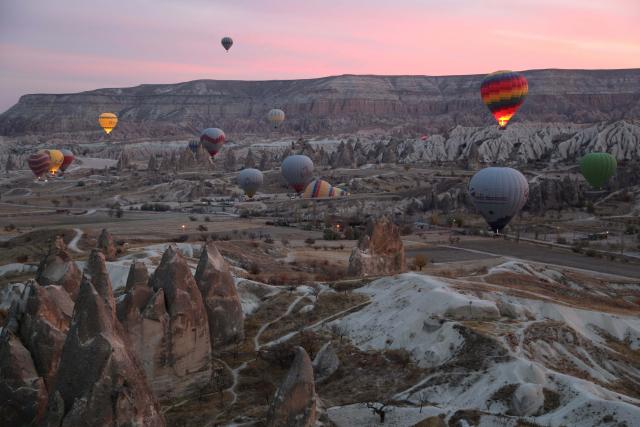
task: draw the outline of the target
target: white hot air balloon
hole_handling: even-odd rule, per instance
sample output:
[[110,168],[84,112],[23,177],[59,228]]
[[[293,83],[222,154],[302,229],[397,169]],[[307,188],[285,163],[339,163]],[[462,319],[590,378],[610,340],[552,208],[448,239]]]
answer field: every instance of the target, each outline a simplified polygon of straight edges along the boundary
[[528,199],[529,191],[529,186],[525,177],[517,170],[505,167],[488,167],[477,172],[470,180],[468,190],[474,204],[491,228],[497,232],[503,229],[522,208]]
[[252,198],[263,183],[263,176],[262,172],[257,169],[251,168],[241,170],[238,176],[238,184],[248,197]]
[[314,167],[312,160],[308,157],[303,155],[291,155],[284,160],[281,167],[281,171],[283,176],[287,182],[295,191],[299,193],[303,191],[312,178]]

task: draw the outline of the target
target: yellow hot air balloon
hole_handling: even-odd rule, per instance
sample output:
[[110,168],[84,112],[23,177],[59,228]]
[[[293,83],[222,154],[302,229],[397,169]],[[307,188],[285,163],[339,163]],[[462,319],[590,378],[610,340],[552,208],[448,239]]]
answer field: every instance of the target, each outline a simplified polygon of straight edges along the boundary
[[38,152],[43,152],[49,155],[50,162],[49,169],[50,174],[54,175],[58,172],[64,161],[64,154],[59,150],[41,150]]
[[117,116],[113,113],[106,112],[99,115],[99,124],[107,134],[110,134],[112,130],[117,126],[118,120]]

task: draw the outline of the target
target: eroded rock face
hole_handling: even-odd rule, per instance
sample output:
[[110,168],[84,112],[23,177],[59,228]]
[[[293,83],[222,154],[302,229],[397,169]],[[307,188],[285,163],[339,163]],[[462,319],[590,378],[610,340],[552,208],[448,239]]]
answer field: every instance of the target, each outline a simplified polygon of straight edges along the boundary
[[388,275],[400,273],[405,269],[405,261],[404,248],[398,228],[388,217],[384,216],[368,227],[367,234],[359,241],[358,246],[353,249],[349,261],[348,274],[356,276],[381,275]]
[[106,301],[88,280],[83,280],[77,300],[71,325],[64,347],[55,385],[50,394],[45,426],[125,426],[134,425],[163,426],[164,422],[157,403],[136,360],[130,353],[112,309],[113,301]]
[[132,328],[133,323],[127,321],[127,329],[138,350],[138,356],[144,366],[153,390],[159,398],[168,398],[174,396],[183,396],[203,386],[209,381],[211,373],[211,348],[206,310],[198,287],[184,258],[174,246],[170,246],[164,253],[160,264],[150,279],[149,284],[155,293],[142,313],[142,324],[138,323]]
[[540,384],[524,383],[519,385],[513,394],[510,406],[510,410],[514,415],[521,416],[528,416],[533,415],[543,407],[544,403],[544,397],[543,388]]
[[65,243],[60,235],[51,244],[47,254],[40,264],[36,276],[38,283],[43,286],[58,285],[64,288],[70,295],[73,300],[76,297],[79,289],[82,276],[82,273],[69,254]]
[[313,366],[316,382],[321,383],[325,381],[339,369],[340,365],[340,361],[330,341],[329,341],[319,350],[313,362]]
[[309,427],[315,425],[317,416],[313,370],[311,362],[307,353],[302,347],[296,347],[295,352],[295,358],[284,380],[278,389],[269,409],[266,423],[267,427]]
[[110,233],[106,229],[102,229],[101,233],[98,238],[96,247],[104,254],[105,258],[109,261],[114,261],[116,258],[117,249],[113,239]]
[[30,353],[39,376],[43,377],[46,386],[50,388],[53,384],[62,353],[64,343],[73,313],[74,304],[69,295],[62,287],[53,285],[45,287],[40,286],[35,283],[30,283],[25,291],[27,296],[26,305],[20,321],[20,338]]
[[0,418],[2,425],[13,426],[26,426],[42,417],[46,408],[47,392],[44,381],[38,374],[34,365],[29,351],[23,345],[18,337],[5,328],[0,334]]
[[244,317],[240,300],[231,274],[228,265],[213,243],[204,244],[195,276],[196,282],[204,300],[208,317],[211,342],[214,348],[240,341],[244,338]]

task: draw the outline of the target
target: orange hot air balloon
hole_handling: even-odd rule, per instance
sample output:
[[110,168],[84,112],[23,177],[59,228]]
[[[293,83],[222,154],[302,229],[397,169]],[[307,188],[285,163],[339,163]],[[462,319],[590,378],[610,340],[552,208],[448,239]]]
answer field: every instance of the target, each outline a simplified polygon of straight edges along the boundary
[[498,71],[486,76],[481,85],[481,96],[483,101],[498,122],[500,129],[504,130],[512,117],[523,103],[528,93],[528,83],[525,77],[513,71]]
[[118,117],[113,113],[105,112],[100,114],[99,119],[99,124],[107,134],[110,134],[116,126],[118,122]]

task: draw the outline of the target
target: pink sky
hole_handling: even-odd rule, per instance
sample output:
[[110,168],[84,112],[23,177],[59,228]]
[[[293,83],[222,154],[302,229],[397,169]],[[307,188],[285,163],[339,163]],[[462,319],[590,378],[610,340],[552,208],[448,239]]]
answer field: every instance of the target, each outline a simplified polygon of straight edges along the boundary
[[[169,83],[200,79],[283,79],[317,77],[340,74],[400,74],[437,75],[487,73],[498,69],[575,68],[640,68],[640,0],[634,0],[356,0],[342,1],[320,0],[101,0],[9,0],[0,2],[0,113],[14,104],[22,94],[75,92],[103,87],[132,86],[143,83]],[[225,54],[219,42],[227,34],[236,41],[229,54]]]

